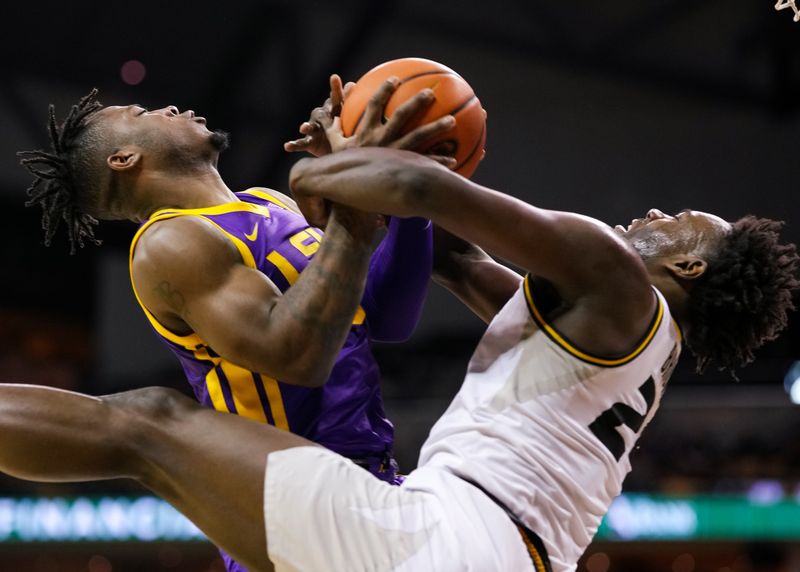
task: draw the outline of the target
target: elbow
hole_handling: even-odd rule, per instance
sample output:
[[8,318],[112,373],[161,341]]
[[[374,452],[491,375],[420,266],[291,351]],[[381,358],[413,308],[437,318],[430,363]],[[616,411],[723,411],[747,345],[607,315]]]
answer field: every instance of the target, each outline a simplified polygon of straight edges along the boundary
[[333,362],[326,362],[304,350],[298,352],[295,348],[285,347],[280,351],[274,351],[274,341],[269,347],[252,345],[248,343],[246,347],[220,354],[226,359],[237,366],[266,377],[274,379],[289,385],[310,388],[322,387],[327,381],[333,367]]
[[289,185],[292,193],[302,193],[307,186],[307,183],[310,165],[313,159],[307,158],[303,158],[294,164],[291,169],[289,175]]
[[308,355],[299,357],[293,361],[295,365],[290,374],[290,379],[285,382],[308,388],[319,388],[325,385],[329,379],[335,362],[331,361],[330,363],[319,359],[318,355]]
[[472,265],[479,261],[481,258],[477,253],[477,249],[470,245],[466,251],[449,250],[445,252],[435,251],[433,261],[432,277],[433,282],[448,289],[452,289],[466,279]]
[[292,360],[292,364],[280,369],[279,376],[274,373],[262,372],[265,375],[272,377],[285,384],[312,389],[313,388],[319,388],[325,385],[329,379],[332,367],[322,367],[312,359],[306,358],[301,358]]
[[327,382],[329,376],[317,374],[316,372],[302,372],[302,371],[295,374],[290,374],[286,376],[279,378],[279,381],[290,385],[312,389],[323,387]]
[[406,165],[401,164],[392,169],[391,173],[392,189],[397,197],[397,215],[403,217],[417,216],[431,219],[432,201],[433,197],[431,192],[432,180],[429,171],[423,168],[410,168]]
[[446,287],[454,283],[458,282],[459,267],[450,260],[437,257],[435,256],[431,278],[434,283]]

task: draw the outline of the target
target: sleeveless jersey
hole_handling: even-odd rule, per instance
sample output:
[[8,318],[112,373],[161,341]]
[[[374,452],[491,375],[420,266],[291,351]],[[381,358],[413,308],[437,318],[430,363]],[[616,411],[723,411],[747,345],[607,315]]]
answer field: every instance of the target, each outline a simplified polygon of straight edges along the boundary
[[433,428],[420,454],[420,466],[437,467],[451,472],[484,488],[544,541],[554,572],[573,571],[613,500],[621,491],[623,480],[630,469],[629,454],[645,425],[649,422],[659,404],[662,392],[680,354],[680,333],[661,294],[654,290],[658,299],[658,309],[648,331],[632,353],[617,359],[598,358],[580,350],[545,320],[532,295],[532,280],[528,276],[516,293],[492,321],[470,361],[464,384],[448,409]]
[[[197,399],[204,406],[267,423],[302,436],[343,455],[353,457],[379,455],[391,450],[393,439],[393,427],[385,415],[379,387],[379,370],[371,351],[369,334],[364,311],[359,307],[348,335],[327,383],[319,388],[307,388],[283,383],[279,380],[238,366],[219,355],[196,333],[180,336],[162,326],[141,302],[134,283],[134,292],[151,325],[162,340],[178,358]],[[245,265],[264,273],[283,293],[291,286],[319,248],[323,232],[308,225],[304,219],[266,189],[254,188],[236,194],[240,201],[201,209],[168,209],[155,212],[139,229],[132,241],[130,252],[131,265],[138,239],[153,223],[180,216],[197,216],[209,222],[235,245]]]

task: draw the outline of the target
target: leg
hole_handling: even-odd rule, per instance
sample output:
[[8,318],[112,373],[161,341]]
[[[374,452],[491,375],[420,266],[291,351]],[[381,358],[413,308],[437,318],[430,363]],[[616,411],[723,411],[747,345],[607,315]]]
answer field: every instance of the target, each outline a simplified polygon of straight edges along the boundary
[[151,388],[100,398],[35,386],[0,385],[0,470],[23,479],[54,482],[92,480],[127,477],[137,480],[171,503],[193,521],[216,543],[223,547],[253,572],[273,570],[267,555],[263,510],[263,486],[266,457],[270,452],[313,443],[295,435],[245,419],[204,409],[177,392],[159,388]]

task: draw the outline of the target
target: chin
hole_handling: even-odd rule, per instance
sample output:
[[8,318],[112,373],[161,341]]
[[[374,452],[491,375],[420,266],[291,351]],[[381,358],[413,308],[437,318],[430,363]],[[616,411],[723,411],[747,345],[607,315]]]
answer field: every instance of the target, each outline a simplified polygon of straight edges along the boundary
[[219,153],[220,153],[228,149],[230,145],[230,137],[228,133],[224,131],[220,130],[214,130],[209,137],[209,141],[214,149]]

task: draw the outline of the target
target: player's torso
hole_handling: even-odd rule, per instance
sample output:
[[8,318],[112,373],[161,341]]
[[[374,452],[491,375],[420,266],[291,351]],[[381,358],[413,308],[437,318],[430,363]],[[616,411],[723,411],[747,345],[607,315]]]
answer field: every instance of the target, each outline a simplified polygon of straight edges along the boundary
[[[167,330],[145,309],[147,316],[157,333],[177,356],[199,401],[208,407],[272,424],[320,443],[344,455],[359,456],[383,452],[391,447],[393,429],[385,416],[379,391],[379,371],[371,352],[368,331],[363,310],[359,308],[354,318],[352,327],[327,383],[321,388],[310,389],[282,383],[277,379],[242,368],[218,355],[197,335],[179,336]],[[308,225],[304,219],[266,189],[259,188],[237,193],[242,202],[189,211],[169,210],[160,211],[144,224],[134,239],[131,250],[133,254],[138,237],[154,222],[178,216],[199,216],[210,222],[236,246],[245,264],[262,272],[283,292],[294,283],[320,247],[323,232]]]
[[555,571],[572,570],[597,529],[613,498],[620,493],[623,481],[630,468],[628,456],[642,430],[657,409],[661,394],[680,352],[680,336],[663,299],[658,292],[659,308],[647,333],[635,351],[614,361],[596,358],[576,348],[542,317],[527,280],[492,322],[472,358],[464,384],[444,416],[436,423],[420,455],[420,465],[440,466],[474,482],[490,492],[545,541]]

